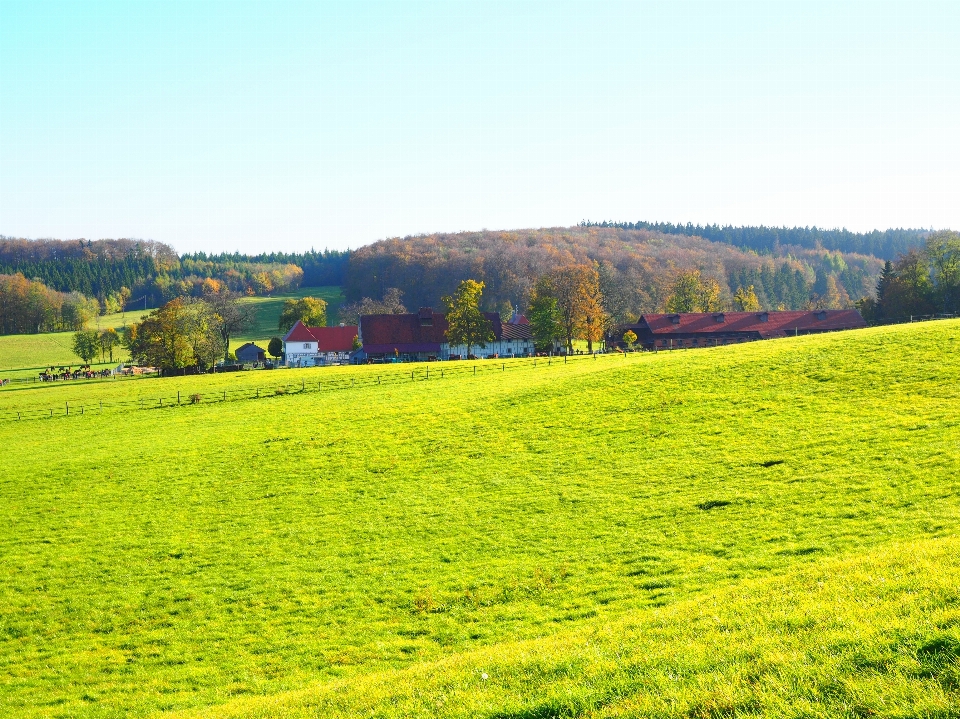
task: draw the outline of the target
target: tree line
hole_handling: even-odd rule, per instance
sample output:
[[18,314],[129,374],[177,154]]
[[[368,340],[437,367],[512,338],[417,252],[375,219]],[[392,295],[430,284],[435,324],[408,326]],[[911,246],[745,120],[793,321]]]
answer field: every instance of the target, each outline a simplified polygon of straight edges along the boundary
[[942,231],[930,234],[922,248],[914,248],[905,253],[894,262],[886,261],[877,281],[875,295],[862,298],[856,304],[862,315],[871,324],[893,321],[902,321],[914,316],[960,313],[960,234],[950,231]]
[[48,287],[42,282],[27,279],[22,273],[11,274],[0,274],[0,334],[19,334],[77,330],[86,326],[100,312],[98,303],[76,292],[59,292]]
[[636,230],[647,230],[670,235],[698,236],[713,242],[720,242],[763,253],[777,252],[788,246],[811,249],[825,249],[847,253],[870,255],[883,259],[893,259],[913,248],[922,246],[930,231],[921,229],[898,229],[876,230],[866,233],[857,233],[844,229],[827,230],[814,227],[799,228],[752,226],[737,227],[733,226],[640,222],[598,222],[582,221],[581,227],[613,227]]

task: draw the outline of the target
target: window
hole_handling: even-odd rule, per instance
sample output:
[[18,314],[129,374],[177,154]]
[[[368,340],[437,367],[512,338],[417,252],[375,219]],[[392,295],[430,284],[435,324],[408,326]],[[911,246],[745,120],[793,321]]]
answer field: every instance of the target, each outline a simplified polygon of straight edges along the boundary
[[303,348],[308,350],[311,349],[311,344],[309,343],[304,343],[303,346]]

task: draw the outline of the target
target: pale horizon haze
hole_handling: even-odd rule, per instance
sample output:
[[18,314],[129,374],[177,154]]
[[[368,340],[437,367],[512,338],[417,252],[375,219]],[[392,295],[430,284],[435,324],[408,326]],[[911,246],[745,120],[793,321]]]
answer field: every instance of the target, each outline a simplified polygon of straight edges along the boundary
[[0,13],[0,234],[13,237],[100,238],[134,237],[170,243],[180,252],[258,251],[356,248],[381,238],[431,232],[572,225],[584,219],[835,227],[863,231],[893,227],[960,228],[960,52],[960,2],[241,2],[4,2]]

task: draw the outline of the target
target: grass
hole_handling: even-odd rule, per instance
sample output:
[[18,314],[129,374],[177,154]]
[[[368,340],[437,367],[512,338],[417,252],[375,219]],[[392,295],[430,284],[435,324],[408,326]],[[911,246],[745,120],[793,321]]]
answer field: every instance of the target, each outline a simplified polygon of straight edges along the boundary
[[[381,716],[506,717],[597,716],[957,716],[960,645],[958,530],[960,481],[959,322],[947,321],[666,354],[580,360],[544,368],[508,362],[506,371],[446,378],[271,396],[264,399],[0,424],[0,714],[25,717],[198,716],[271,717]],[[147,388],[196,393],[273,378],[400,377],[410,368],[364,367],[86,384],[82,401],[128,397]],[[0,414],[17,404],[59,402],[72,387],[0,393]]]
[[[0,379],[37,376],[38,370],[50,366],[78,366],[81,362],[71,349],[72,332],[23,335],[12,335],[0,336]],[[265,349],[270,338],[278,335],[277,325],[283,302],[288,299],[309,296],[320,297],[328,302],[328,321],[333,324],[336,320],[336,310],[343,300],[339,287],[312,287],[270,297],[250,297],[240,300],[255,307],[255,322],[247,332],[231,339],[231,350],[247,342],[256,342]],[[137,322],[144,313],[142,309],[100,316],[90,328],[101,329],[111,327],[119,329],[131,322]],[[115,352],[115,363],[94,364],[96,368],[115,367],[124,351],[119,347]]]

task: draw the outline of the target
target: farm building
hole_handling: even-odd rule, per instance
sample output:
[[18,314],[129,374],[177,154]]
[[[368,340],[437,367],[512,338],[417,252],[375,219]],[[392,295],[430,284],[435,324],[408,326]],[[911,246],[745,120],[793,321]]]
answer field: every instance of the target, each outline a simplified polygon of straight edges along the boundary
[[[448,325],[444,314],[435,312],[430,307],[423,307],[417,313],[366,315],[360,317],[359,334],[363,349],[355,355],[359,361],[381,361],[393,359],[404,361],[425,361],[467,356],[467,348],[463,346],[450,346],[446,336]],[[491,324],[495,339],[482,345],[472,347],[470,351],[478,357],[523,355],[532,353],[533,347],[529,325],[521,315],[514,315],[509,322],[503,323],[497,313],[484,313]]]
[[264,349],[253,343],[247,343],[237,348],[235,355],[238,361],[242,363],[252,363],[265,361],[266,354]]
[[626,346],[622,336],[629,330],[637,334],[637,345],[647,349],[660,348],[710,346],[756,340],[861,328],[867,326],[857,309],[846,310],[777,311],[658,314],[645,314],[635,323],[617,326],[607,337],[607,347]]
[[348,361],[353,348],[354,339],[358,334],[358,326],[343,325],[332,327],[309,327],[298,321],[283,339],[286,362],[287,366],[294,367],[317,366],[336,364]]

